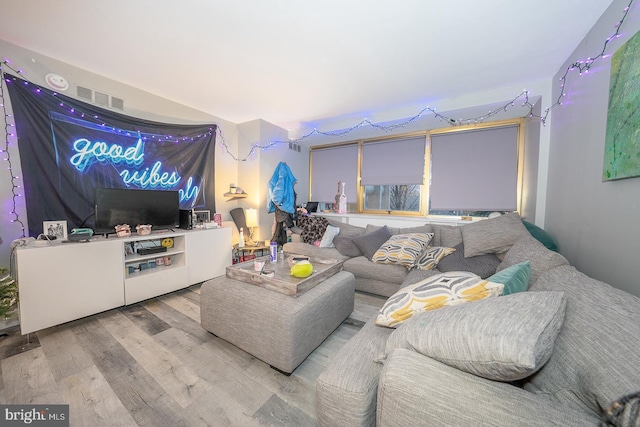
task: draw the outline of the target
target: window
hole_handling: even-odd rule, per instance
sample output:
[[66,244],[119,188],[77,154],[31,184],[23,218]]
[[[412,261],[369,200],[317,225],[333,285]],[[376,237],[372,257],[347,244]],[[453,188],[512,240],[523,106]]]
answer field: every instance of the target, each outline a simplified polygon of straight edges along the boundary
[[363,211],[410,212],[421,212],[423,185],[424,181],[426,136],[422,135],[397,138],[362,143],[362,152],[361,183],[364,189]]
[[466,129],[441,133],[432,132],[430,145],[431,153],[430,207],[429,214],[438,214],[484,216],[493,211],[513,211],[519,208],[518,180],[519,165],[519,125],[513,124],[508,126]]
[[524,138],[521,128],[524,121],[520,119],[470,126],[433,130],[426,133],[348,142],[340,145],[311,148],[311,199],[333,204],[339,181],[345,181],[350,212],[445,215],[466,216],[486,216],[493,211],[512,211],[520,209]]
[[310,187],[310,196],[313,201],[328,203],[334,203],[339,181],[345,182],[345,192],[348,203],[357,203],[358,163],[358,154],[359,148],[357,143],[350,143],[352,144],[316,148],[312,148],[310,155],[311,172]]

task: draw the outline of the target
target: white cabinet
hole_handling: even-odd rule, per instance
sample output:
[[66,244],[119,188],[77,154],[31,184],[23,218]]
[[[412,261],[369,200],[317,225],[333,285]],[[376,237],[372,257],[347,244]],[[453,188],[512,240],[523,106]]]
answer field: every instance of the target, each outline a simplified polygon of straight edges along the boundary
[[190,233],[186,242],[188,254],[189,274],[189,281],[192,283],[199,283],[214,277],[225,274],[227,266],[232,265],[232,259],[230,245],[232,233],[230,227],[226,227],[221,229],[198,230]]
[[[185,235],[173,233],[171,235],[158,233],[143,237],[139,236],[128,238],[123,241],[124,265],[124,272],[125,276],[124,285],[125,304],[132,304],[140,301],[183,288],[191,284],[188,280],[188,271],[185,253]],[[146,249],[163,248],[162,241],[170,238],[172,245],[167,251],[141,255],[137,253],[137,249]]]
[[19,289],[19,314],[21,330],[24,334],[124,305],[123,272],[121,267],[123,260],[122,243],[114,239],[108,239],[103,242],[69,243],[58,243],[53,246],[36,247],[30,246],[19,248],[16,252],[17,259],[16,264]]
[[[159,233],[143,236],[133,235],[127,238],[94,238],[91,242],[68,243],[55,242],[40,246],[30,245],[16,249],[16,265],[19,290],[19,314],[22,335],[117,307],[134,303],[183,288],[225,274],[226,266],[231,265],[231,227],[212,229]],[[141,255],[136,252],[139,247],[159,247],[163,238],[173,238],[173,246],[165,252]],[[170,259],[170,265],[165,264],[164,259]]]

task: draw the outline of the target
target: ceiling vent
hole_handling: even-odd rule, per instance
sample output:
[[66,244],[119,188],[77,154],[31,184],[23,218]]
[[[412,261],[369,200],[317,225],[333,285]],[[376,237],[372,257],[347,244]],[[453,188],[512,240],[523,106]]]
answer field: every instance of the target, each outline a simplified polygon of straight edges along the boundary
[[77,94],[78,98],[90,101],[93,101],[93,91],[90,89],[85,87],[79,86],[77,86]]
[[116,109],[123,110],[124,110],[124,100],[113,96],[111,96],[111,107]]
[[95,103],[98,105],[105,106],[109,106],[109,95],[99,92],[96,91],[94,95],[95,95]]
[[104,93],[98,92],[86,87],[80,86],[76,86],[76,93],[78,98],[86,101],[93,102],[98,105],[107,107],[111,107],[119,110],[124,111],[124,100]]

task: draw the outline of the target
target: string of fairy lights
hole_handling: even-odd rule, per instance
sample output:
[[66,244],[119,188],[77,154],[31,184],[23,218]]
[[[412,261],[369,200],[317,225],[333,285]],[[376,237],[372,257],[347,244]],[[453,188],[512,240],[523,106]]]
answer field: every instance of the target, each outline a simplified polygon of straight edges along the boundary
[[18,199],[22,194],[19,192],[21,187],[18,183],[19,178],[14,171],[13,162],[10,149],[10,145],[16,136],[12,129],[15,128],[15,124],[11,122],[12,115],[8,114],[5,102],[5,96],[4,73],[0,64],[0,77],[3,77],[0,81],[0,104],[4,117],[5,139],[3,148],[0,151],[0,155],[4,155],[4,159],[7,163],[7,168],[10,176],[11,194],[11,209],[9,213],[11,222],[19,224],[21,231],[21,237],[26,237],[26,228],[17,211]]
[[98,115],[82,111],[62,100],[57,92],[42,89],[25,77],[23,71],[14,67],[8,59],[0,63],[0,109],[4,115],[5,137],[4,146],[0,146],[0,153],[7,162],[10,177],[12,201],[10,213],[12,222],[20,225],[23,237],[25,237],[25,225],[20,218],[17,211],[18,201],[23,196],[20,192],[19,177],[15,175],[10,149],[15,143],[17,147],[17,137],[14,131],[15,125],[12,115],[8,113],[5,94],[5,85],[19,81],[16,77],[5,73],[4,67],[23,79],[23,84],[33,85],[35,90],[47,96],[57,97],[59,106],[74,115],[94,122],[124,135],[139,135],[144,139],[152,139],[158,141],[187,141],[197,139],[215,132],[217,140],[223,150],[236,161],[246,161],[259,150],[267,150],[281,144],[300,143],[316,135],[334,138],[343,137],[356,130],[367,126],[382,132],[390,132],[406,127],[421,118],[430,115],[452,126],[458,126],[481,123],[490,118],[517,106],[528,109],[524,116],[537,119],[544,125],[553,109],[563,105],[563,99],[567,95],[565,90],[570,74],[575,71],[581,76],[588,73],[596,61],[607,57],[607,49],[612,40],[621,37],[621,29],[634,1],[630,0],[620,19],[615,25],[615,32],[604,41],[601,51],[595,56],[577,60],[568,65],[564,73],[560,78],[560,93],[555,101],[539,115],[534,113],[534,105],[530,102],[529,91],[525,89],[510,101],[480,116],[465,118],[452,118],[430,106],[426,106],[412,116],[391,124],[377,123],[365,118],[352,126],[341,130],[323,131],[315,129],[295,139],[275,140],[268,143],[255,143],[250,146],[247,154],[243,157],[235,155],[225,138],[221,126],[215,124],[215,131],[212,126],[208,132],[178,137],[170,135],[150,134],[131,129],[122,129],[110,125]]

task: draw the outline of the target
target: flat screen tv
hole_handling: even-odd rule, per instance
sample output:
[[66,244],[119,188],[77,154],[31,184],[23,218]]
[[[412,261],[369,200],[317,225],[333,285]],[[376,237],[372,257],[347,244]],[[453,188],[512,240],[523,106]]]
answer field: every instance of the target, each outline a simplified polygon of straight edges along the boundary
[[132,232],[135,232],[135,226],[142,224],[152,224],[152,230],[176,228],[179,224],[179,196],[178,191],[148,190],[104,188],[98,187],[95,194],[95,233],[115,233],[115,225],[127,224],[131,226]]

